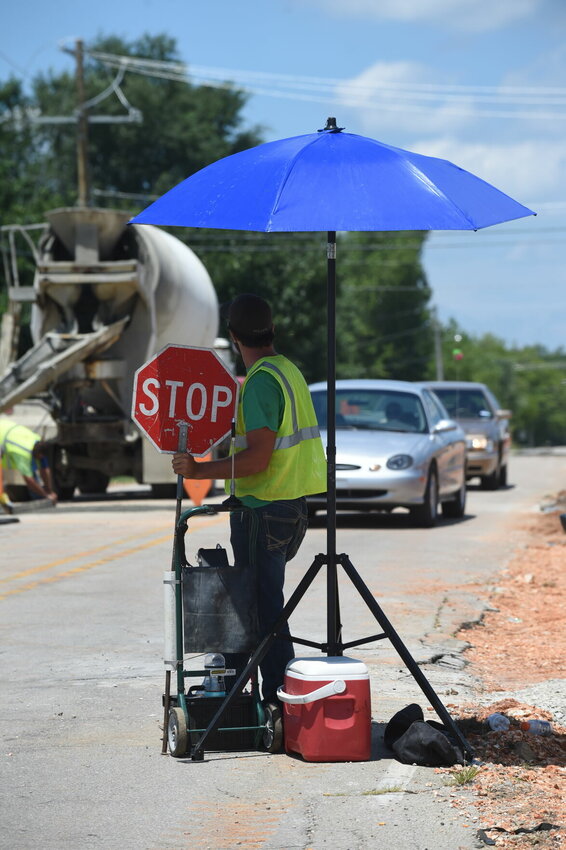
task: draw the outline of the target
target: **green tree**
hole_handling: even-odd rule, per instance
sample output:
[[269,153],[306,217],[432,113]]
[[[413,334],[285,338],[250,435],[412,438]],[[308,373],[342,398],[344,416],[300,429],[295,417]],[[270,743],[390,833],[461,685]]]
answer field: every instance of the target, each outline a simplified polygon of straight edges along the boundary
[[[131,106],[142,110],[142,123],[89,124],[89,168],[93,189],[111,194],[101,205],[117,205],[111,193],[161,194],[189,175],[213,161],[258,143],[260,139],[259,128],[241,129],[241,111],[246,101],[245,93],[230,86],[218,89],[127,72],[120,87]],[[155,36],[145,35],[131,43],[116,37],[102,37],[86,46],[84,67],[85,97],[92,99],[106,89],[116,76],[116,71],[105,65],[90,53],[105,53],[120,56],[140,56],[150,60],[180,62],[175,40],[163,34]],[[42,159],[43,181],[73,204],[76,197],[75,133],[73,125],[44,124],[37,130],[36,142],[45,153]],[[77,104],[76,81],[72,73],[54,74],[39,74],[33,85],[33,100],[45,115],[72,115]],[[111,96],[89,110],[97,114],[124,115],[125,109],[116,97]]]
[[428,304],[431,295],[421,263],[421,252],[425,237],[423,233],[388,232],[384,233],[343,234],[339,247],[339,292],[337,328],[338,373],[340,377],[365,377],[416,380],[424,378],[431,356],[433,343]]
[[[542,346],[507,347],[504,341],[491,334],[475,337],[466,333],[452,320],[443,330],[443,355],[445,380],[477,381],[488,385],[503,408],[512,410],[511,427],[514,442],[518,445],[534,446],[547,445],[564,445],[566,441],[566,353],[561,349],[549,351]],[[455,359],[454,350],[461,351],[461,359]]]
[[[420,264],[419,255],[423,237],[419,234],[337,234],[337,377],[389,377],[412,380],[422,377],[432,346],[426,306],[430,294]],[[222,302],[242,291],[255,291],[272,302],[276,323],[278,350],[293,357],[309,381],[324,380],[327,374],[327,296],[326,233],[291,233],[274,234],[202,231],[188,242],[209,269]]]
[[[203,230],[193,234],[189,243],[205,264],[214,282],[221,304],[241,292],[254,292],[269,300],[273,307],[277,351],[292,357],[303,371],[308,381],[322,380],[326,375],[326,339],[327,317],[326,292],[326,237],[322,234],[298,233],[261,233],[214,231]],[[221,333],[227,332],[223,325]]]

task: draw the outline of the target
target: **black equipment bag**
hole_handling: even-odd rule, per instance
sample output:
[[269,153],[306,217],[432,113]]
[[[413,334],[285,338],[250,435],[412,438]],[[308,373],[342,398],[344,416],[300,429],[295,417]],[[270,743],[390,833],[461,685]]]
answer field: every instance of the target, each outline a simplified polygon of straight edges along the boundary
[[425,766],[450,766],[464,763],[464,755],[459,742],[454,739],[447,728],[435,721],[424,721],[422,708],[417,704],[410,704],[396,713],[388,723],[384,732],[384,745],[393,751],[397,759],[404,764],[415,764]]
[[217,545],[216,549],[200,549],[197,555],[198,566],[187,565],[182,568],[182,586],[184,634],[184,652],[214,652],[221,651],[225,653],[252,652],[257,646],[259,638],[257,610],[257,579],[255,566],[238,567],[229,565],[226,550]]
[[[187,561],[185,547],[185,534],[187,530],[186,518],[177,525],[175,537],[175,554],[176,564],[181,570],[181,582],[183,617],[184,651],[188,653],[214,652],[233,653],[249,653],[256,649],[259,642],[259,630],[257,608],[257,571],[252,554],[254,550],[250,540],[250,556],[246,565],[231,566],[225,549],[218,544],[215,549],[199,549],[197,553],[197,566],[193,566]],[[257,519],[254,512],[250,511],[252,540],[257,532]]]

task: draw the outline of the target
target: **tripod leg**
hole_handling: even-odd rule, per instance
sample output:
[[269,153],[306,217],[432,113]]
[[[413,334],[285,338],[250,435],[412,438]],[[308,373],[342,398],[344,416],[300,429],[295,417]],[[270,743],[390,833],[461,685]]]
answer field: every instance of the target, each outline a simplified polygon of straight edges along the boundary
[[462,746],[464,751],[472,758],[474,754],[473,749],[462,734],[419,667],[409,652],[407,648],[349,559],[347,555],[340,555],[338,559],[346,573],[372,613],[381,626],[385,635],[390,641],[441,720],[453,733]]
[[251,673],[256,670],[273,642],[277,637],[281,627],[288,619],[306,592],[312,582],[325,562],[325,557],[318,554],[297,587],[284,607],[282,612],[269,634],[265,636],[253,654],[242,672],[225,698],[207,727],[193,748],[191,758],[195,761],[203,760],[204,753],[204,744],[209,734],[217,728],[224,713],[242,690]]
[[336,639],[337,641],[336,646],[335,655],[343,655],[342,644],[342,630],[343,628],[341,620],[340,605],[339,594],[338,581],[336,581],[336,601],[335,605],[336,619]]

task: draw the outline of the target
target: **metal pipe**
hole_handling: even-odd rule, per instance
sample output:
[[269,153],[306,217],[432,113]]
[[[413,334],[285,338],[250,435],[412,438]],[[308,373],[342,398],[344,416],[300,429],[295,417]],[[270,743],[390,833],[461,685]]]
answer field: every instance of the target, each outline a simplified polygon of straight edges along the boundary
[[[177,493],[172,560],[172,569],[175,573],[176,628],[176,650],[177,688],[178,693],[184,693],[183,658],[183,616],[181,582],[181,562],[176,552],[177,544],[177,529],[181,514],[183,491],[183,475],[177,474]],[[188,423],[180,420],[179,425],[178,452],[187,452],[187,445]]]
[[341,653],[339,649],[338,594],[336,556],[336,433],[335,429],[336,419],[336,231],[329,231],[327,250],[327,310],[328,314],[327,353],[327,558],[327,655],[334,656]]

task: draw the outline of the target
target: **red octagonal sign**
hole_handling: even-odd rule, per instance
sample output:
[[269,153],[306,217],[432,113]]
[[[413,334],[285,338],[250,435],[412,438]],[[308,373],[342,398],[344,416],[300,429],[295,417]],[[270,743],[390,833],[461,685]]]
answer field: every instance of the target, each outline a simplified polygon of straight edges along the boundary
[[187,450],[194,456],[204,456],[231,432],[231,424],[235,414],[239,383],[218,355],[210,349],[176,345],[168,345],[135,372],[132,417],[142,431],[161,453],[174,453],[178,451],[182,423],[187,424]]

